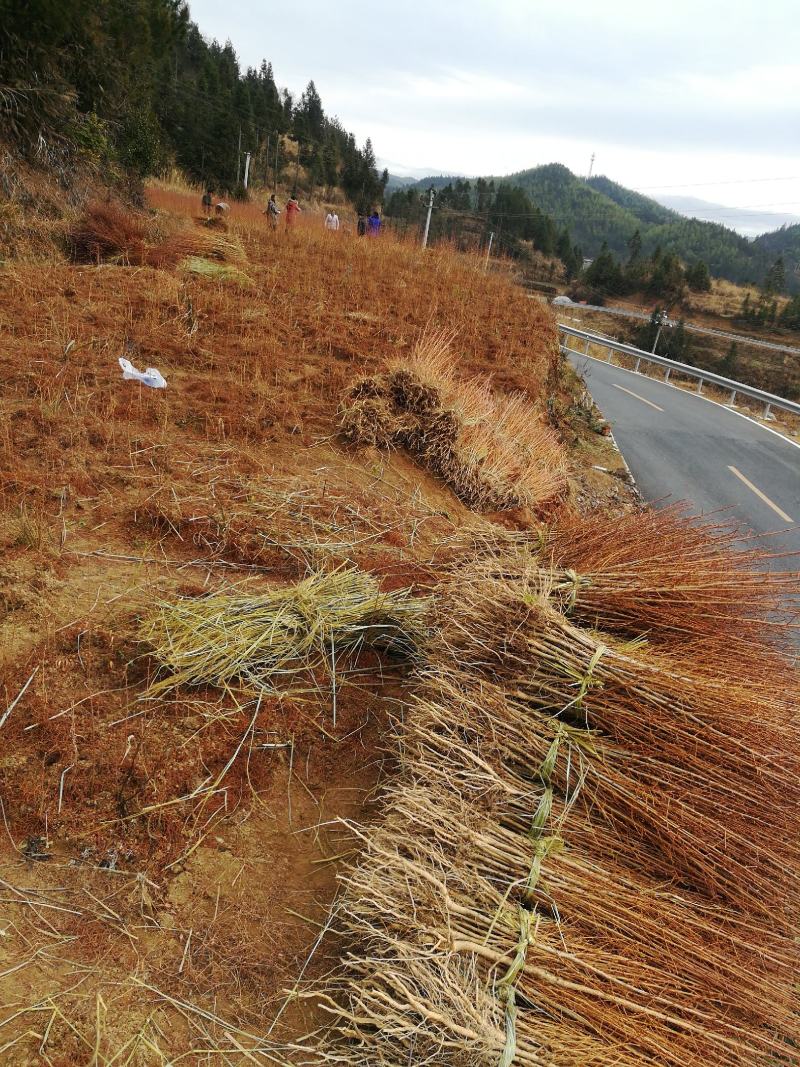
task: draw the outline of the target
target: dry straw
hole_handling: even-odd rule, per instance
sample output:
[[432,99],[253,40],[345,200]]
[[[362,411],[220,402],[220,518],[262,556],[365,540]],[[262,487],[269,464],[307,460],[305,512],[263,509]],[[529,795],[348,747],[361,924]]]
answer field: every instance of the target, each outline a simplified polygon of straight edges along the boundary
[[142,623],[141,636],[152,649],[155,659],[167,672],[152,688],[158,693],[184,685],[211,685],[224,688],[237,683],[265,692],[280,693],[321,668],[328,669],[338,655],[348,656],[367,646],[402,656],[413,656],[425,639],[427,601],[411,596],[409,590],[381,592],[375,578],[354,568],[343,568],[330,573],[316,572],[297,584],[251,595],[218,594],[158,603]]

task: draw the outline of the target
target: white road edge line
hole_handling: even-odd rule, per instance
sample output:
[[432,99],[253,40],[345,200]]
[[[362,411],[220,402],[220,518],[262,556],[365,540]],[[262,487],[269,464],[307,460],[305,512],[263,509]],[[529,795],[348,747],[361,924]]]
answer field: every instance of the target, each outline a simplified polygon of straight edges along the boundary
[[671,382],[658,379],[610,363],[606,360],[582,352],[573,354],[580,360],[590,360],[612,367],[616,370],[642,377],[688,396],[693,396],[699,399],[713,404],[732,414],[742,418],[763,430],[772,434],[794,447],[800,448],[800,441],[793,440],[784,434],[765,425],[754,418],[725,404],[719,402],[705,395],[683,389]]
[[648,405],[658,411],[663,413],[664,409],[656,404],[643,397],[629,389],[616,383],[610,383],[616,388]]
[[745,476],[734,466],[730,465],[727,468],[737,477],[757,496],[765,503],[788,524],[793,524],[794,520],[789,516],[777,505],[759,489]]

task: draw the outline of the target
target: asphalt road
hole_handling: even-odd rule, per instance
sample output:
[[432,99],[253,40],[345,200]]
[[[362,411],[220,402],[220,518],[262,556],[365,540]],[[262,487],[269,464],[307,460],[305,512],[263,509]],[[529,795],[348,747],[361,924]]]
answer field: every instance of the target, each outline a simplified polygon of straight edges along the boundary
[[[611,424],[615,438],[645,500],[668,503],[687,500],[698,514],[730,508],[729,514],[757,533],[779,533],[768,542],[777,551],[800,552],[800,446],[756,423],[695,394],[597,360],[570,356],[575,367],[582,374],[596,403]],[[795,569],[800,564],[800,557],[781,566]]]

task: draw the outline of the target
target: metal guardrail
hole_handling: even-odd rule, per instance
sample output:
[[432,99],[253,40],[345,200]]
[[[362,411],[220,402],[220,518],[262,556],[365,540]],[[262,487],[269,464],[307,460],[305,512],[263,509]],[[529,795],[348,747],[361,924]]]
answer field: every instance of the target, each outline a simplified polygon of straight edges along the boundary
[[729,403],[732,407],[738,394],[764,404],[763,418],[770,419],[772,406],[800,416],[800,404],[706,370],[669,359],[599,335],[580,330],[558,323],[559,334],[564,334],[566,338],[573,337],[584,342],[583,351],[569,347],[566,342],[560,342],[561,353],[579,357],[588,356],[590,345],[595,345],[611,352],[626,356],[635,360],[634,370],[638,371],[642,360],[665,368],[664,380],[668,381],[673,371],[698,380],[698,393],[702,393],[702,385],[707,382],[730,391]]
[[[753,346],[800,356],[800,348],[781,344],[713,328],[701,326],[694,323],[684,322],[684,328],[689,331],[709,336],[715,336]],[[641,312],[626,308],[591,305],[573,302],[572,308],[576,310],[594,311],[609,315],[647,321],[652,317],[650,312]],[[569,308],[570,304],[560,305],[565,308]]]

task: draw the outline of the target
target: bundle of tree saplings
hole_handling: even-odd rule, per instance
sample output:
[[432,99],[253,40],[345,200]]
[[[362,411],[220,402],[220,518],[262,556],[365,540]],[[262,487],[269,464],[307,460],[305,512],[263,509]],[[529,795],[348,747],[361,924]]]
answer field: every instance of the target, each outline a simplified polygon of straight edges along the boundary
[[467,506],[479,511],[493,511],[525,506],[542,515],[555,510],[566,497],[567,487],[565,466],[558,441],[526,399],[519,395],[499,396],[484,382],[459,379],[454,372],[450,338],[443,334],[424,334],[407,362],[394,365],[385,374],[357,381],[340,407],[340,428],[344,437],[355,444],[387,448],[403,448],[418,458],[427,469],[444,480]]
[[476,576],[473,581],[461,570],[458,582],[439,600],[441,655],[470,666],[481,676],[502,682],[511,700],[532,711],[540,711],[597,735],[582,795],[596,820],[604,819],[622,849],[645,842],[652,851],[650,867],[663,878],[677,874],[713,896],[791,915],[800,905],[800,887],[797,878],[800,844],[791,830],[800,799],[800,741],[788,724],[797,720],[800,699],[796,674],[787,664],[782,687],[759,675],[761,650],[753,647],[750,667],[742,660],[742,677],[721,677],[695,653],[692,659],[638,642],[628,643],[574,626],[545,600],[532,597],[513,580]]
[[337,656],[348,657],[367,646],[405,657],[415,656],[426,637],[427,600],[413,597],[409,590],[381,591],[375,577],[355,568],[346,567],[330,572],[318,571],[296,584],[251,594],[218,594],[158,602],[142,622],[140,634],[164,672],[152,688],[159,693],[183,685],[211,685],[225,688],[238,683],[264,692],[279,693],[319,669],[330,671],[335,665]]
[[[741,673],[725,677],[704,654],[717,638],[712,624],[688,657],[685,637],[691,628],[660,627],[658,646],[578,627],[570,620],[583,589],[578,573],[537,567],[529,550],[518,548],[459,565],[436,599],[437,632],[402,734],[400,774],[389,792],[384,823],[363,832],[364,851],[345,879],[335,920],[352,945],[340,972],[326,983],[321,1003],[331,1013],[333,1031],[319,1045],[320,1061],[400,1067],[410,1063],[543,1067],[653,1067],[763,1067],[800,1062],[800,1014],[796,990],[799,845],[795,827],[800,788],[797,673],[770,644],[740,645]],[[697,587],[713,598],[736,583],[737,563],[700,545],[695,552]],[[627,601],[625,626],[638,633],[659,621],[656,593],[644,597],[643,618],[635,618],[635,596]],[[682,589],[665,580],[664,619],[677,618]],[[783,665],[782,687],[760,667],[762,655]],[[602,619],[605,601],[599,590],[592,607]],[[613,581],[605,586],[611,605],[621,590]],[[681,573],[686,584],[696,577],[689,563]],[[655,568],[642,585],[655,589]],[[642,518],[644,544],[650,517]]]
[[714,642],[721,647],[775,644],[792,635],[797,606],[797,574],[780,570],[781,556],[770,552],[764,541],[747,544],[752,537],[731,521],[701,522],[680,505],[660,510],[644,510],[610,519],[603,512],[584,517],[565,513],[543,532],[540,544],[541,559],[552,567],[568,569],[580,577],[575,586],[574,617],[589,625],[631,636],[647,632],[649,636],[673,641],[681,637]]

